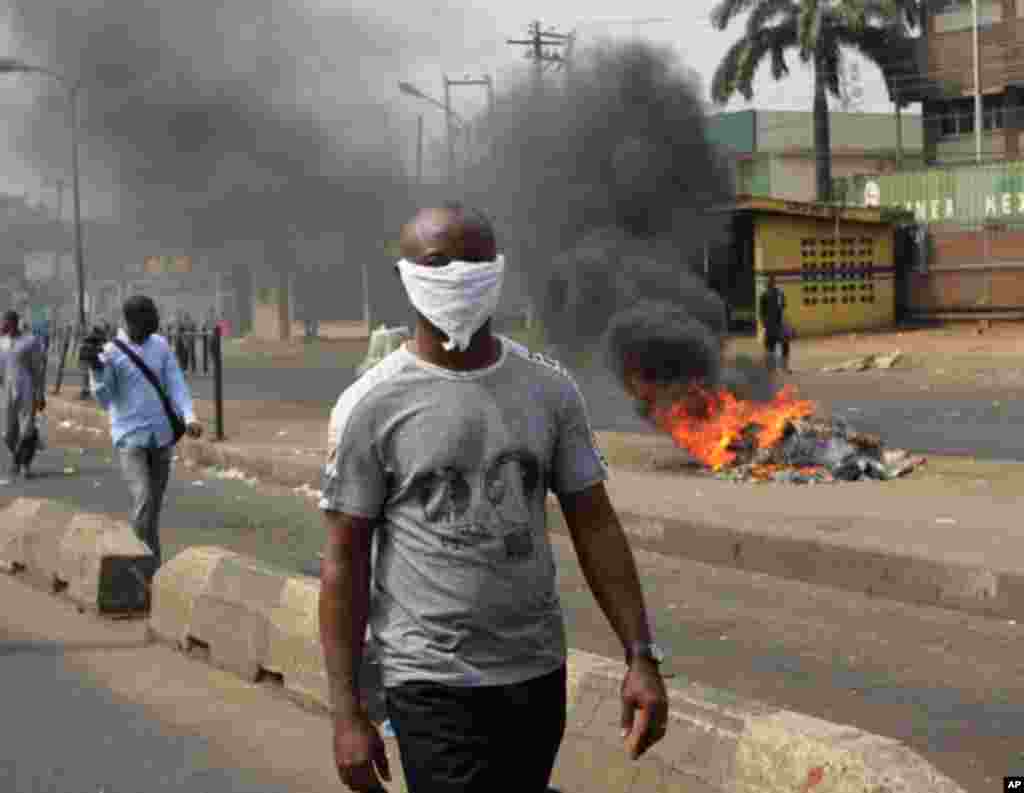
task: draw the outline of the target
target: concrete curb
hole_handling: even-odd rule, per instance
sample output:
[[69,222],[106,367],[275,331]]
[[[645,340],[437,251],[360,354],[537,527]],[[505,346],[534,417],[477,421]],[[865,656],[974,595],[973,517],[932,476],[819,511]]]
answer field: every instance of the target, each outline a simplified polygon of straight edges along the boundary
[[[728,791],[736,793],[788,793],[813,790],[817,793],[960,793],[962,789],[898,741],[740,699],[727,692],[692,685],[672,688],[669,735],[639,763],[630,762],[623,750],[619,728],[622,663],[572,650],[568,660],[569,715],[566,738],[553,783],[570,787],[574,779],[592,779],[597,767],[608,791]],[[280,675],[285,690],[326,708],[330,705],[318,636],[318,581],[276,572],[256,561],[217,547],[185,550],[156,574],[150,626],[154,635],[181,645],[196,641],[209,647],[211,659],[255,680],[262,670]]]
[[573,749],[584,757],[561,757],[554,784],[571,772],[563,763],[582,763],[587,767],[600,766],[611,780],[624,780],[609,789],[682,791],[719,790],[734,793],[908,793],[915,791],[955,793],[963,789],[899,741],[737,697],[729,692],[692,684],[684,686],[669,685],[670,709],[668,734],[640,763],[630,763],[621,750],[619,689],[623,672],[622,664],[583,652],[571,651],[569,661],[570,736],[581,738]]
[[[936,559],[815,538],[794,531],[792,537],[781,533],[764,533],[722,525],[711,525],[659,515],[622,511],[618,514],[627,533],[638,548],[717,566],[738,569],[910,603],[1008,619],[1024,619],[1024,574],[949,560]],[[548,498],[549,527],[554,531],[568,536],[568,530],[556,499]]]
[[138,612],[145,609],[147,601],[145,588],[137,575],[145,576],[155,568],[155,561],[149,548],[137,539],[127,525],[103,515],[76,512],[71,508],[43,499],[19,497],[0,512],[0,563],[10,574],[23,572],[55,591],[63,591],[67,597],[83,608],[100,612]]
[[[846,544],[794,532],[794,536],[725,524],[700,523],[655,513],[652,508],[650,514],[620,510],[619,515],[625,529],[638,548],[709,564],[756,572],[910,603],[964,611],[991,617],[1024,620],[1024,574],[978,565]],[[320,482],[321,463],[302,459],[270,458],[255,451],[207,441],[184,440],[179,446],[179,455],[195,464],[236,468],[264,480],[293,488]],[[106,419],[94,406],[53,398],[54,414],[91,427],[106,426]],[[549,525],[553,531],[569,534],[556,499],[549,497],[547,507]]]
[[[275,458],[223,442],[219,443],[207,440],[183,438],[177,448],[177,454],[184,460],[201,467],[217,466],[226,469],[236,468],[260,479],[289,487],[308,485],[318,486],[322,468],[322,460],[294,459],[282,457]],[[92,404],[71,401],[57,396],[48,398],[48,412],[54,422],[72,421],[92,431],[109,432],[109,422],[105,415]]]

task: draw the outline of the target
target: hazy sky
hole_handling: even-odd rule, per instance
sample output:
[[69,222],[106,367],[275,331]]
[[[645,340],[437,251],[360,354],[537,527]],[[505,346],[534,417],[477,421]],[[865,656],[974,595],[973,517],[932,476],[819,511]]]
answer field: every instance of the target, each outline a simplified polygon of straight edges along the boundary
[[[330,14],[333,8],[357,8],[377,17],[388,17],[409,29],[409,50],[375,58],[360,75],[327,75],[315,91],[329,108],[332,81],[356,79],[374,86],[375,94],[409,120],[412,131],[416,113],[424,113],[428,138],[442,134],[442,114],[428,105],[397,93],[396,81],[401,79],[413,82],[425,92],[440,98],[443,91],[441,77],[443,71],[454,77],[492,73],[499,86],[523,74],[527,67],[522,48],[505,44],[507,38],[524,38],[528,24],[535,18],[566,33],[575,27],[583,44],[588,39],[639,36],[674,48],[683,62],[700,73],[706,89],[718,61],[743,28],[734,21],[732,28],[720,34],[710,26],[709,15],[715,0],[637,0],[629,5],[609,0],[561,0],[518,0],[512,4],[495,0],[465,0],[460,4],[432,0],[416,5],[400,0],[309,0],[319,7],[318,13]],[[757,98],[751,106],[741,99],[733,101],[727,109],[750,107],[809,110],[811,102],[811,76],[792,56],[792,76],[776,84],[763,67],[757,83]],[[0,191],[29,194],[30,199],[54,204],[54,189],[43,184],[66,176],[60,173],[38,174],[9,156],[4,159]],[[7,137],[12,119],[16,121],[34,99],[33,85],[38,78],[27,76],[0,76],[0,136]],[[880,73],[872,66],[862,67],[866,111],[890,111]],[[483,94],[462,88],[454,94],[456,110],[469,113],[482,105]],[[89,196],[88,163],[83,163],[83,201],[97,212],[104,213],[102,196]],[[17,45],[0,26],[0,51],[18,54]],[[629,22],[647,18],[670,18],[668,22],[641,24]]]

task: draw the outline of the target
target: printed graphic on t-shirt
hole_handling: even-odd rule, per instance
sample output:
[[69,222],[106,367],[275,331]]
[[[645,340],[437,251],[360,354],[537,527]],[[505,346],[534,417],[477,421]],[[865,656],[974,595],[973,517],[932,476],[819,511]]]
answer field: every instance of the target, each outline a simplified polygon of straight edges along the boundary
[[413,487],[423,512],[423,521],[440,534],[442,543],[451,551],[465,550],[498,540],[503,544],[505,561],[516,562],[532,559],[535,553],[533,527],[536,522],[530,508],[536,509],[543,477],[541,463],[532,452],[522,449],[504,451],[489,460],[482,471],[464,471],[454,467],[446,467],[419,478]]

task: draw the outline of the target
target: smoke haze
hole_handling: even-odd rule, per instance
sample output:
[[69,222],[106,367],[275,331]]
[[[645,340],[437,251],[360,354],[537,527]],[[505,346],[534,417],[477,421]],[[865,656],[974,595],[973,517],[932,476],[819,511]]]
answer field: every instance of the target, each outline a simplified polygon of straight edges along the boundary
[[569,355],[602,345],[607,372],[588,371],[584,376],[592,395],[613,387],[606,374],[628,389],[626,360],[666,394],[678,395],[679,387],[696,379],[708,385],[730,385],[750,396],[767,394],[771,381],[749,362],[725,366],[720,358],[728,328],[724,303],[702,280],[705,247],[726,239],[728,215],[708,211],[731,201],[734,192],[729,168],[707,138],[705,112],[697,79],[668,51],[638,42],[614,45],[605,43],[587,52],[560,86],[547,74],[542,97],[525,84],[501,98],[494,122],[494,166],[478,168],[475,201],[494,215],[533,304],[538,307],[548,340]]
[[678,304],[706,291],[697,279],[681,281],[680,276],[702,265],[704,245],[722,234],[725,223],[705,214],[712,205],[727,202],[732,194],[730,174],[707,140],[704,112],[698,82],[669,51],[638,42],[602,44],[582,54],[563,81],[546,74],[544,93],[538,97],[527,83],[501,97],[493,124],[496,157],[492,169],[482,165],[469,189],[476,190],[475,201],[494,216],[534,303],[540,308],[545,328],[556,344],[575,350],[592,344],[601,338],[612,316],[640,299],[659,299]]
[[[81,97],[83,192],[112,194],[126,232],[177,250],[209,251],[215,263],[221,250],[242,242],[241,249],[261,251],[266,266],[278,271],[300,268],[302,243],[344,230],[346,255],[335,255],[331,264],[355,260],[361,251],[377,251],[411,209],[401,151],[408,146],[381,96],[395,96],[394,78],[406,63],[434,54],[441,46],[431,27],[402,27],[370,9],[313,10],[278,0],[74,0],[7,0],[8,21],[21,58],[84,79]],[[21,155],[43,172],[66,170],[67,134],[64,93],[51,81],[39,80],[42,99],[16,144]],[[346,265],[332,276],[359,276]]]

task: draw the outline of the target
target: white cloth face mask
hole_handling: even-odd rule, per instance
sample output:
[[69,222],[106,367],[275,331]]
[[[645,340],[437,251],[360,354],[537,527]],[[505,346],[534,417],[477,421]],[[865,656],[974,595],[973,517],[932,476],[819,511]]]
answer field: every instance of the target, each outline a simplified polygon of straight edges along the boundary
[[404,259],[397,263],[400,276],[413,307],[432,324],[446,334],[449,339],[442,345],[446,351],[466,350],[472,337],[496,311],[500,297],[503,282],[505,259],[501,254],[492,262],[474,262],[452,261],[441,267],[422,266]]

